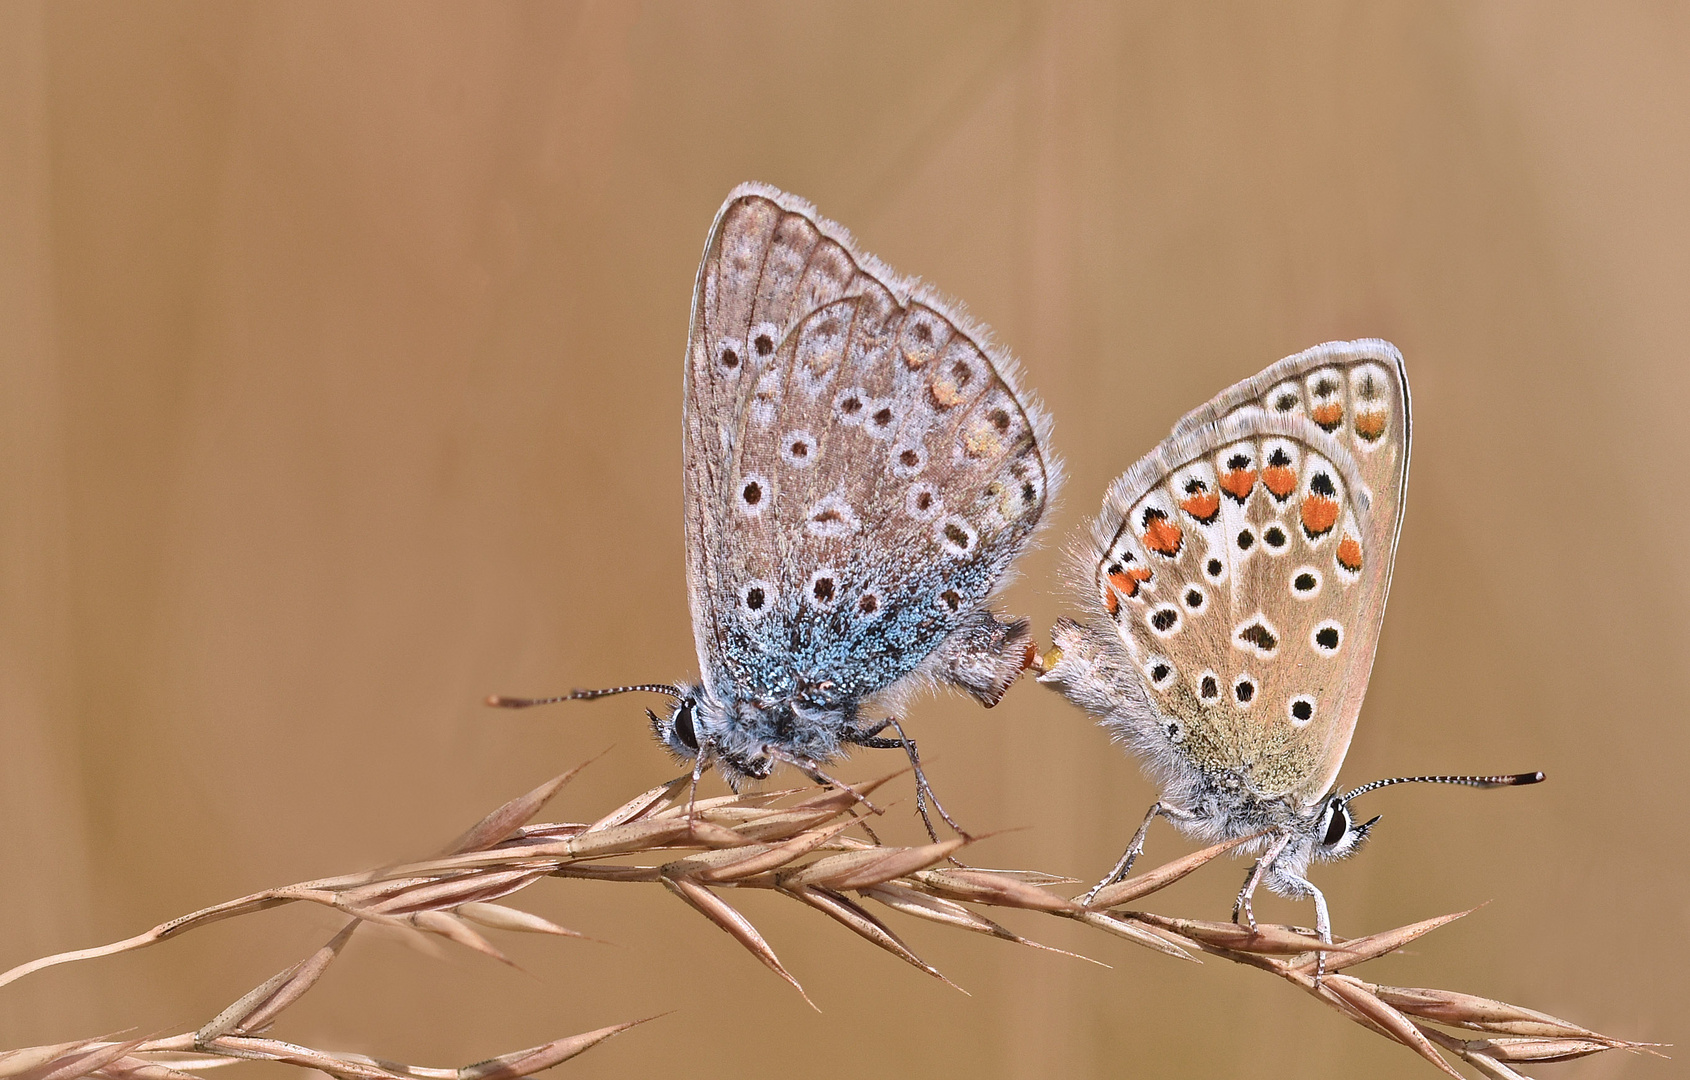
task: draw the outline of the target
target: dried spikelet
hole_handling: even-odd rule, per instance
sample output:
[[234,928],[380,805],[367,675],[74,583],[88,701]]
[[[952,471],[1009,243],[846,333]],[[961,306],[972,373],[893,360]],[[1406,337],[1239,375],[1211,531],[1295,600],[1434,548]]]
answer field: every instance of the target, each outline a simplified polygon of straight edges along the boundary
[[[502,952],[470,924],[493,930],[582,937],[540,917],[497,902],[549,877],[661,885],[709,920],[811,1001],[760,931],[714,889],[764,889],[817,910],[878,947],[937,979],[945,976],[914,953],[865,902],[932,923],[1046,950],[977,910],[1022,911],[1066,919],[1187,961],[1206,954],[1275,974],[1365,1028],[1409,1048],[1447,1075],[1457,1075],[1446,1054],[1492,1077],[1518,1077],[1513,1064],[1567,1060],[1613,1049],[1648,1049],[1509,1003],[1443,990],[1381,986],[1345,975],[1344,970],[1385,955],[1468,913],[1447,915],[1359,938],[1323,943],[1299,928],[1260,923],[1250,927],[1125,910],[1256,837],[1244,837],[1180,857],[1099,891],[1087,906],[1052,889],[1075,881],[1030,870],[997,870],[941,865],[972,840],[965,838],[913,847],[884,846],[869,831],[853,836],[871,793],[906,769],[848,789],[830,786],[693,799],[689,774],[649,789],[588,824],[529,822],[576,771],[566,773],[499,807],[433,859],[269,890],[192,913],[118,943],[34,960],[0,976],[0,986],[46,967],[143,948],[209,923],[289,903],[313,903],[416,933],[438,936],[509,964]],[[108,1080],[180,1080],[195,1068],[241,1056],[284,1061],[354,1080],[505,1080],[555,1065],[631,1025],[600,1029],[454,1071],[415,1069],[253,1038],[320,978],[357,922],[316,953],[253,990],[194,1034],[132,1043],[95,1040],[0,1054],[0,1080],[71,1080],[96,1072]],[[1438,1026],[1481,1032],[1486,1038],[1457,1039]],[[188,1051],[203,1055],[188,1062],[157,1058]]]

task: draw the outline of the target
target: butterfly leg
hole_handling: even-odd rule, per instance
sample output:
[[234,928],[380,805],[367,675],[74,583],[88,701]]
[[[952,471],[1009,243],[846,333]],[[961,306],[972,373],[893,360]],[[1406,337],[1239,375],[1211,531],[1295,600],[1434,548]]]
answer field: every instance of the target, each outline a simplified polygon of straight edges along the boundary
[[[1316,917],[1316,932],[1321,941],[1331,945],[1333,941],[1329,908],[1323,893],[1307,879],[1296,875],[1286,873],[1281,875],[1285,882],[1310,895],[1315,905]],[[1317,983],[1324,974],[1325,951],[1317,953],[1315,976]]]
[[[937,831],[927,810],[929,800],[941,817],[959,836],[967,839],[971,836],[957,824],[943,807],[926,778],[922,768],[916,743],[906,736],[896,718],[886,718],[867,728],[846,730],[842,738],[851,744],[873,749],[904,749],[909,758],[916,778],[917,809],[933,842],[939,842]],[[898,731],[899,739],[877,737],[889,726]]]
[[898,739],[892,742],[892,746],[900,746],[905,750],[913,769],[916,785],[916,803],[918,811],[933,842],[939,843],[937,831],[927,810],[927,803],[931,802],[933,808],[953,831],[964,840],[972,839],[971,835],[958,824],[945,809],[925,776],[916,742],[906,735],[897,718],[889,716],[886,721],[898,734]]
[[1148,829],[1157,816],[1184,816],[1181,812],[1158,801],[1152,806],[1124,852],[1108,876],[1090,889],[1079,901],[1082,906],[1089,905],[1092,899],[1104,888],[1124,879],[1130,872],[1132,864],[1143,851]]
[[1256,926],[1251,900],[1254,892],[1276,860],[1290,842],[1293,834],[1289,831],[1285,831],[1274,837],[1266,852],[1257,861],[1249,872],[1244,885],[1237,897],[1232,914],[1232,921],[1238,924],[1241,912],[1250,930],[1254,933]]
[[859,803],[875,815],[883,812],[865,796],[849,784],[830,775],[822,770],[817,762],[804,757],[787,753],[771,747],[768,751],[770,755],[798,769],[817,784],[834,787],[851,793]]

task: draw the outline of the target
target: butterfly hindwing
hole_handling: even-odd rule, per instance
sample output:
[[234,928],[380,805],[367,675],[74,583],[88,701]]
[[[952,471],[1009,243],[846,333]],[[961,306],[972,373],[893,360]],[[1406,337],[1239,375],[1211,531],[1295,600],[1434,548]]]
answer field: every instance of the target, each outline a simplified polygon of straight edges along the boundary
[[764,700],[791,695],[798,684],[826,681],[839,698],[866,698],[910,673],[981,610],[1040,520],[1050,493],[1052,466],[1040,448],[1041,423],[1005,380],[1006,361],[964,317],[856,250],[842,229],[816,216],[807,203],[760,186],[738,188],[718,215],[700,272],[688,366],[686,453],[689,580],[700,659],[706,681]]
[[1094,531],[1097,556],[1094,594],[1122,638],[1136,678],[1164,718],[1162,737],[1204,771],[1235,770],[1262,795],[1291,795],[1312,803],[1331,786],[1352,735],[1378,639],[1400,522],[1408,456],[1408,396],[1399,354],[1381,341],[1326,345],[1292,357],[1225,392],[1181,421],[1172,436],[1115,483]]

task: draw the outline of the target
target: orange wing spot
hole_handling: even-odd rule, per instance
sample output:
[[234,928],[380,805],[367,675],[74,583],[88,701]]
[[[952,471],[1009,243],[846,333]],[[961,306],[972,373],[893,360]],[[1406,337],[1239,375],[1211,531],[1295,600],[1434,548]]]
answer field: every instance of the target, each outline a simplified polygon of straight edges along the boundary
[[1219,510],[1220,504],[1219,497],[1215,493],[1205,490],[1192,495],[1180,503],[1181,508],[1195,519],[1205,524],[1213,520]]
[[1363,567],[1363,557],[1360,543],[1352,536],[1346,534],[1341,541],[1337,549],[1336,556],[1337,562],[1346,570],[1352,573],[1358,573]]
[[1240,503],[1245,502],[1256,481],[1257,475],[1254,470],[1244,469],[1236,469],[1224,474],[1219,481],[1221,487],[1227,494]]
[[1109,615],[1113,617],[1118,614],[1120,603],[1119,597],[1113,589],[1105,589],[1103,598],[1106,609]]
[[1141,583],[1148,582],[1152,576],[1151,570],[1146,567],[1131,567],[1122,572],[1108,574],[1108,582],[1122,595],[1130,598],[1137,595]]
[[1282,466],[1270,466],[1262,471],[1262,480],[1264,485],[1277,499],[1284,500],[1295,490],[1297,480],[1295,471],[1290,468]]
[[1371,411],[1358,414],[1355,420],[1355,430],[1358,436],[1369,442],[1375,442],[1383,436],[1387,426],[1388,414],[1382,411]]
[[1142,539],[1151,550],[1169,557],[1175,556],[1180,552],[1182,544],[1182,532],[1180,528],[1164,517],[1154,517],[1148,524]]
[[955,381],[943,378],[934,380],[930,386],[930,393],[935,404],[942,409],[948,409],[959,403],[962,399],[960,389]]
[[1316,407],[1311,411],[1310,416],[1320,427],[1329,432],[1335,429],[1341,421],[1343,413],[1343,406],[1341,402],[1330,402]]
[[[1323,536],[1332,529],[1336,522],[1339,511],[1339,503],[1334,499],[1318,495],[1309,495],[1302,500],[1300,510],[1302,524],[1305,532],[1311,539]],[[1356,558],[1359,563],[1360,556],[1359,545],[1356,547]]]

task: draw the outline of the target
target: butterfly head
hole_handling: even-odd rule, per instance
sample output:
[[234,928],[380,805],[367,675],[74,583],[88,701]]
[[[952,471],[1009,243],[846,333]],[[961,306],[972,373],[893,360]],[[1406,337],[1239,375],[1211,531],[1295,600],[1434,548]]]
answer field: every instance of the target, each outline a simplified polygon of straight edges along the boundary
[[1360,849],[1373,827],[1381,818],[1377,815],[1363,822],[1354,816],[1345,797],[1335,791],[1323,803],[1321,812],[1315,820],[1315,857],[1322,860],[1334,860],[1348,857]]
[[661,715],[648,709],[647,713],[655,736],[680,760],[694,762],[700,761],[718,768],[732,785],[743,779],[761,780],[770,775],[778,755],[767,740],[755,737],[762,729],[761,725],[746,722],[747,702],[737,706],[720,703],[700,684],[680,684],[670,705]]
[[659,740],[679,757],[694,758],[699,755],[701,748],[709,745],[708,735],[702,737],[703,725],[699,709],[700,687],[684,685],[677,687],[681,692],[661,716],[648,708],[647,712],[654,733]]

